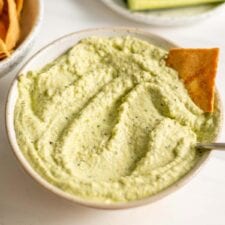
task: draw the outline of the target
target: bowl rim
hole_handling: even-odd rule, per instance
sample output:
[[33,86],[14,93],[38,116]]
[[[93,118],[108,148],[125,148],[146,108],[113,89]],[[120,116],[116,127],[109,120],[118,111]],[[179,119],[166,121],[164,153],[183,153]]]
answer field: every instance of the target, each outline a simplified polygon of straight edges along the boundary
[[33,25],[30,31],[19,46],[15,48],[14,52],[8,57],[1,61],[0,62],[0,67],[4,67],[9,65],[8,64],[12,62],[13,63],[16,59],[20,57],[21,53],[32,41],[40,29],[42,20],[43,18],[44,7],[43,0],[37,0],[37,10],[38,12]]
[[[17,86],[18,78],[21,73],[25,67],[43,51],[49,48],[56,43],[62,41],[70,36],[99,31],[106,32],[128,32],[132,35],[133,34],[145,35],[151,37],[159,39],[169,44],[174,47],[179,47],[179,46],[165,38],[142,29],[127,27],[104,27],[102,28],[94,28],[82,30],[70,33],[59,38],[43,47],[27,60],[20,69],[16,76],[12,79],[8,93],[5,108],[5,123],[7,135],[12,151],[14,155],[20,163],[24,171],[32,177],[40,186],[57,195],[58,196],[77,204],[93,208],[102,209],[124,209],[131,208],[148,204],[155,202],[163,198],[179,189],[189,182],[194,176],[196,176],[210,158],[211,154],[211,151],[206,151],[200,160],[201,162],[197,163],[187,174],[182,177],[177,181],[168,187],[159,192],[154,195],[138,200],[126,202],[118,203],[107,203],[84,199],[76,196],[72,194],[66,192],[55,186],[49,182],[38,173],[32,166],[26,158],[22,151],[19,147],[17,143],[16,137],[13,137],[11,128],[9,123],[13,122],[15,105],[14,103],[12,111],[9,103],[12,101],[14,91]],[[220,135],[222,126],[223,118],[223,109],[221,99],[218,90],[216,88],[217,101],[221,112],[219,125],[217,135],[215,138],[216,141]],[[59,55],[55,56],[58,57]]]
[[[194,22],[199,21],[207,17],[210,17],[217,12],[219,12],[223,9],[225,8],[225,3],[220,3],[211,10],[206,12],[204,12],[199,15],[191,15],[187,17],[183,17],[169,16],[163,16],[149,15],[145,15],[140,12],[132,12],[127,9],[120,6],[113,1],[111,0],[101,0],[102,3],[107,7],[116,13],[128,19],[142,23],[163,26],[180,26],[193,23]],[[169,23],[168,24],[168,25],[165,24]]]

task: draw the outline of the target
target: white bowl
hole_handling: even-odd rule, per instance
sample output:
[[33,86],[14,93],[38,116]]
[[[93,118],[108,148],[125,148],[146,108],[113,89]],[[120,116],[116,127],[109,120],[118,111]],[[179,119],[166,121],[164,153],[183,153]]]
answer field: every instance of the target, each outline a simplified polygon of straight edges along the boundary
[[[181,179],[168,188],[162,191],[157,194],[144,199],[126,203],[112,203],[108,204],[104,203],[97,203],[93,201],[87,201],[65,192],[51,184],[39,175],[32,167],[23,154],[18,145],[14,127],[14,110],[18,94],[18,75],[12,83],[9,93],[6,108],[6,124],[8,136],[14,153],[17,158],[25,170],[40,184],[52,192],[66,199],[91,207],[107,209],[117,209],[133,207],[153,202],[173,192],[190,180],[199,170],[209,157],[211,151],[206,151],[204,155],[190,172]],[[173,43],[161,37],[137,29],[125,28],[105,28],[101,29],[93,29],[72,33],[57,40],[45,47],[33,56],[22,68],[18,74],[24,74],[31,70],[36,70],[41,68],[50,62],[51,62],[70,48],[80,40],[87,37],[94,36],[99,36],[103,37],[114,36],[131,35],[144,40],[168,50],[169,49],[178,46]]]
[[132,20],[148,24],[162,26],[181,26],[194,23],[210,17],[217,14],[225,9],[225,3],[221,3],[217,5],[213,5],[209,4],[192,7],[188,7],[172,9],[154,10],[145,11],[139,12],[131,12],[127,7],[124,0],[101,0],[104,4],[117,13],[123,16]]
[[6,58],[5,59],[0,61],[0,78],[5,75],[10,71],[14,69],[21,61],[31,47],[35,38],[36,37],[40,27],[42,19],[43,13],[43,4],[42,0],[25,0],[24,5],[21,16],[21,36],[19,41],[15,50],[10,57]]

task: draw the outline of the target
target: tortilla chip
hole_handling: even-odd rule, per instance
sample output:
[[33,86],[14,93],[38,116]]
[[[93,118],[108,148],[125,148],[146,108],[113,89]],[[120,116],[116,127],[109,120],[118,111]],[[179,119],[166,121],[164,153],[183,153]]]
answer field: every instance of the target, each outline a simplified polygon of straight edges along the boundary
[[177,71],[180,77],[183,81],[192,99],[203,111],[208,112],[212,112],[214,108],[214,98],[215,80],[217,69],[219,52],[219,48],[205,49],[185,49],[179,48],[177,49],[171,49],[168,56],[166,60],[167,66],[171,67]]
[[24,0],[16,0],[16,4],[17,14],[19,18],[23,7]]
[[7,0],[8,4],[8,11],[9,23],[8,30],[6,35],[5,42],[6,45],[8,50],[9,50],[13,49],[16,45],[17,41],[19,40],[20,32],[19,22],[17,12],[16,5],[14,0]]

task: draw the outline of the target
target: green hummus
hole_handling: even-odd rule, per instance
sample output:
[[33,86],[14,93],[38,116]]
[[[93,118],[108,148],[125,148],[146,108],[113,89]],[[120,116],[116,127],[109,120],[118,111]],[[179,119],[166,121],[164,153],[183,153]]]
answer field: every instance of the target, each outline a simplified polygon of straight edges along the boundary
[[165,66],[166,51],[144,41],[131,37],[102,38],[92,37],[81,41],[65,54],[39,71],[29,73],[19,77],[19,94],[15,110],[15,129],[18,143],[22,151],[36,171],[50,183],[65,191],[83,199],[93,200],[103,202],[125,202],[144,198],[159,192],[174,183],[187,173],[197,162],[201,155],[194,147],[197,141],[211,141],[217,133],[220,114],[218,108],[213,114],[205,113],[193,103],[176,71]]

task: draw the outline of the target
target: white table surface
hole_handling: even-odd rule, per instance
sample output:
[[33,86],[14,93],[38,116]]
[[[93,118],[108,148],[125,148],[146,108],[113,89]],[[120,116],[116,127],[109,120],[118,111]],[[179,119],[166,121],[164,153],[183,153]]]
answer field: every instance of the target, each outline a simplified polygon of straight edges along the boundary
[[[97,225],[101,224],[110,225],[123,225],[127,224],[132,225],[143,224],[172,225],[225,225],[225,152],[214,151],[210,160],[197,176],[189,183],[181,189],[167,197],[153,204],[133,209],[116,211],[107,211],[91,209],[70,203],[54,195],[43,189],[24,172],[12,154],[7,138],[5,129],[4,110],[9,85],[16,74],[16,71],[10,74],[0,80],[0,225],[81,225]],[[123,18],[108,9],[98,0],[45,0],[45,6],[44,19],[41,31],[33,48],[28,55],[30,55],[48,43],[62,35],[75,31],[92,27],[117,26],[131,26],[140,27],[170,39],[184,47],[212,47],[217,46],[221,48],[221,53],[217,83],[223,102],[225,101],[225,12],[198,24],[186,27],[171,28],[153,27],[136,23]],[[220,140],[224,140],[225,135],[224,128]]]

